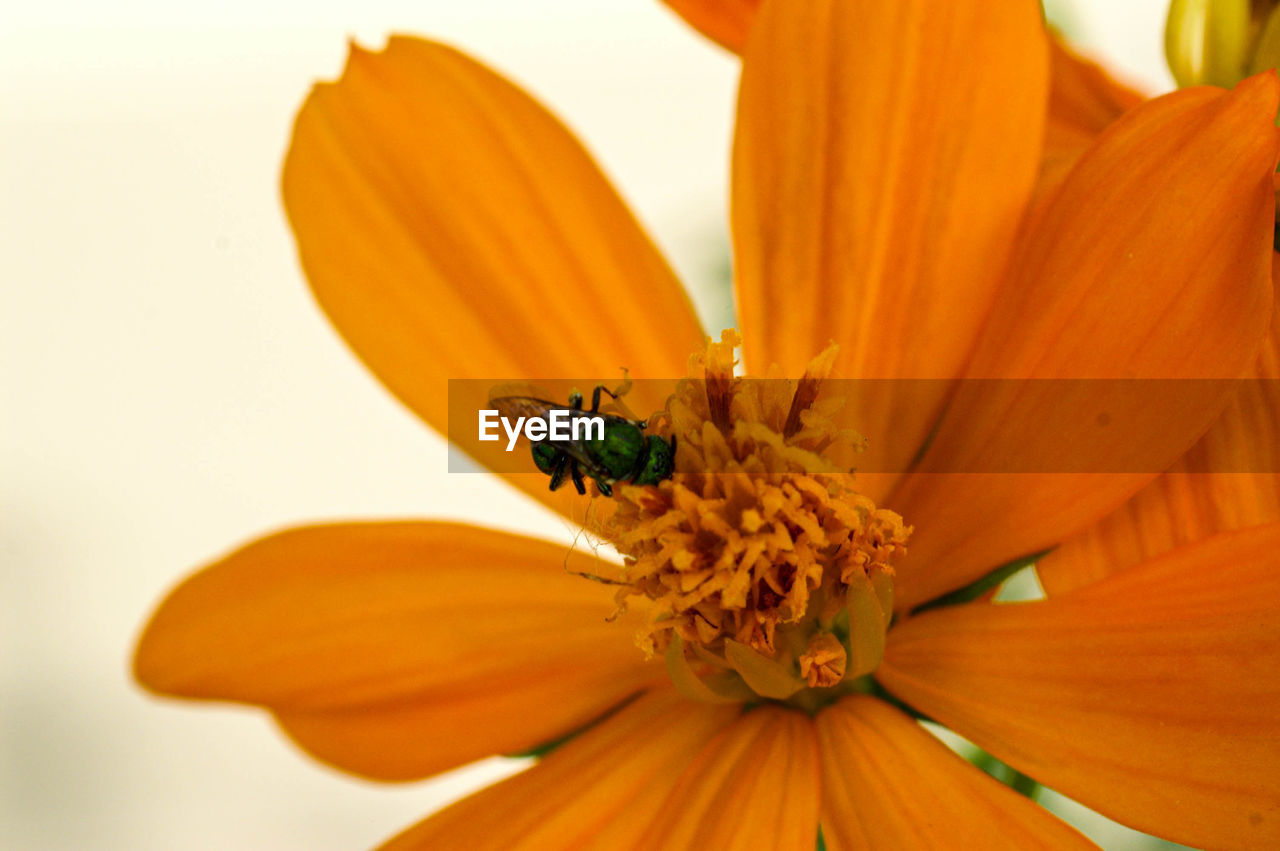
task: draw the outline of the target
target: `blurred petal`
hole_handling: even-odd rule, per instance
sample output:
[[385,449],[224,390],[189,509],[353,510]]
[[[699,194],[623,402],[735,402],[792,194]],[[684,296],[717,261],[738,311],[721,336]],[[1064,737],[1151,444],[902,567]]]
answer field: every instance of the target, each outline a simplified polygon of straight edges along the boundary
[[1102,578],[1114,571],[1223,531],[1280,521],[1280,475],[1270,471],[1280,470],[1280,324],[1280,313],[1273,314],[1272,334],[1265,342],[1252,374],[1257,381],[1247,382],[1200,441],[1173,466],[1109,516],[1070,539],[1037,563],[1037,571],[1046,593],[1060,594]]
[[690,25],[705,36],[731,51],[740,53],[744,48],[753,17],[761,4],[761,0],[662,0]]
[[462,525],[406,522],[303,527],[258,540],[191,577],[171,593],[152,617],[136,651],[135,675],[149,690],[174,696],[259,703],[277,713],[290,733],[317,756],[344,769],[383,779],[422,777],[488,755],[526,749],[562,735],[601,715],[662,673],[644,663],[626,625],[604,622],[614,607],[608,588],[566,574],[566,569],[592,570],[593,557],[567,553],[564,546]]
[[748,368],[758,373],[774,362],[796,376],[828,339],[842,346],[833,376],[864,378],[934,378],[933,382],[880,382],[848,388],[849,404],[841,416],[868,438],[873,457],[858,462],[864,469],[901,470],[916,455],[981,328],[1037,171],[1048,86],[1048,49],[1037,3],[1024,0],[990,4],[816,0],[772,0],[763,5],[745,52],[733,169],[733,228],[739,310]]
[[1071,828],[1028,799],[969,764],[900,711],[880,700],[863,696],[848,697],[817,715],[817,727],[822,763],[822,823],[824,840],[829,851],[950,847],[962,836],[986,849],[1048,849],[1096,847]]
[[1131,827],[1196,847],[1252,849],[1280,847],[1280,623],[1280,523],[1222,535],[1117,573],[1093,585],[1049,601],[1015,604],[976,604],[937,610],[910,619],[891,631],[884,662],[877,676],[893,693],[1029,776]]
[[1058,37],[1051,37],[1051,82],[1049,108],[1037,196],[1042,197],[1056,189],[1079,158],[1092,144],[1098,135],[1125,112],[1143,102],[1143,95],[1116,81],[1100,66],[1078,55]]
[[[1280,81],[1270,72],[1250,79],[1229,93],[1213,89],[1185,90],[1142,104],[1111,126],[1076,166],[1022,241],[966,374],[973,379],[1233,379],[1244,375],[1257,356],[1271,315],[1271,264],[1277,131],[1274,125]],[[1096,469],[1152,472],[1098,473],[912,475],[887,503],[916,526],[910,552],[899,569],[899,604],[907,608],[963,585],[1006,561],[1053,546],[1108,513],[1190,448],[1231,400],[1230,381],[1153,382],[1134,392],[1120,383],[1016,381],[996,411],[987,392],[957,393],[919,469],[1041,469],[1035,462],[1067,455],[1080,444]]]
[[1052,80],[1046,148],[1053,149],[1067,141],[1070,134],[1076,134],[1075,139],[1083,139],[1086,145],[1125,112],[1143,102],[1143,95],[1112,78],[1104,68],[1076,53],[1057,36],[1051,39],[1051,72]]
[[635,848],[682,770],[719,730],[729,724],[740,710],[690,702],[663,688],[645,695],[555,751],[527,771],[477,793],[436,814],[388,842],[381,851],[408,851],[450,848],[538,851]]
[[744,715],[702,750],[683,774],[637,848],[706,848],[721,851],[755,851],[765,846],[780,849],[810,849],[815,846],[818,826],[819,774],[818,754],[812,719],[797,711],[764,705]]
[[[636,377],[674,378],[684,374],[687,356],[702,346],[701,330],[685,293],[645,234],[581,145],[555,118],[523,92],[480,64],[449,48],[415,39],[394,36],[381,54],[353,47],[341,80],[316,86],[298,116],[283,175],[284,198],[304,270],[321,305],[355,352],[396,396],[437,430],[447,432],[447,403],[466,412],[467,426],[451,435],[472,456],[491,465],[504,454],[501,444],[476,441],[474,408],[487,407],[485,387],[449,399],[447,379],[620,378],[624,366]],[[575,497],[547,492],[546,477],[535,472],[508,478],[541,500],[559,508]],[[640,389],[629,401],[644,417],[665,402]]]

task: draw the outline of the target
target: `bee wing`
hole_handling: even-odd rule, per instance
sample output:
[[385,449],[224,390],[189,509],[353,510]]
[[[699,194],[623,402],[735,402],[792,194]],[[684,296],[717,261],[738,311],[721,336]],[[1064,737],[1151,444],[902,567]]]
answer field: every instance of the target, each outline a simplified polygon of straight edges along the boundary
[[489,390],[489,399],[491,404],[500,398],[513,397],[520,397],[538,399],[546,399],[555,398],[547,389],[527,382],[510,382],[496,385]]
[[500,416],[510,419],[529,418],[536,417],[546,419],[550,411],[554,408],[561,407],[543,399],[526,396],[496,396],[490,398],[489,404],[499,411]]

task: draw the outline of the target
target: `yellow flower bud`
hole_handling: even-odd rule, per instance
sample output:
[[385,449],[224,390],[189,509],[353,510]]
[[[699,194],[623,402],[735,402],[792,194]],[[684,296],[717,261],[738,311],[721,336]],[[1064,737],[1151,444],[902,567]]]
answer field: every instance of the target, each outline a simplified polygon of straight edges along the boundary
[[1207,84],[1230,87],[1244,77],[1249,64],[1251,41],[1251,5],[1249,0],[1172,0],[1166,24],[1165,41],[1166,59],[1179,87]]
[[1273,2],[1262,4],[1255,3],[1255,24],[1258,31],[1249,65],[1248,73],[1253,74],[1280,67],[1280,6]]
[[1180,87],[1206,84],[1231,87],[1247,76],[1280,66],[1280,0],[1171,0],[1165,32],[1165,45],[1167,61],[1175,79]]

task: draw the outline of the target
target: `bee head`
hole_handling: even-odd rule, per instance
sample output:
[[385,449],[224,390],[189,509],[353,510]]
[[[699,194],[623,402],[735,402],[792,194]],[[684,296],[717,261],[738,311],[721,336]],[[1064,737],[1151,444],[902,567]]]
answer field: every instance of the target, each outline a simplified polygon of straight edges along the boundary
[[648,435],[648,453],[641,471],[632,481],[638,485],[655,485],[662,481],[671,477],[674,469],[674,461],[675,439],[668,441],[658,435]]

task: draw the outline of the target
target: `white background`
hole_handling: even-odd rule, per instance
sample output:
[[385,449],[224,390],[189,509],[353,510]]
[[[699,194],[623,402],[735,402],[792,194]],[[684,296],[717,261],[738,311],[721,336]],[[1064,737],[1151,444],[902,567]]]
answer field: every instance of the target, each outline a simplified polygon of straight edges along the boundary
[[[128,657],[139,626],[161,593],[189,569],[262,530],[314,518],[425,516],[477,519],[552,536],[567,534],[557,521],[483,475],[446,475],[444,444],[390,399],[345,351],[306,293],[277,200],[277,174],[294,111],[313,80],[338,74],[349,35],[374,48],[393,30],[430,35],[458,45],[499,67],[553,106],[586,140],[698,294],[709,324],[724,324],[724,294],[713,287],[723,252],[727,162],[736,62],[686,29],[653,0],[408,0],[190,3],[82,1],[10,4],[0,14],[0,849],[355,849],[370,846],[463,791],[516,766],[498,760],[429,782],[393,788],[357,781],[315,765],[290,747],[257,711],[149,700],[128,681]],[[1153,93],[1167,87],[1160,57],[1163,0],[1078,2],[1069,16],[1080,39]]]

